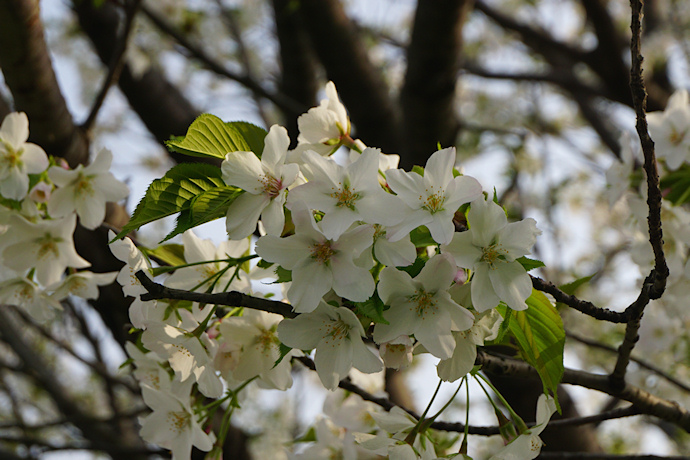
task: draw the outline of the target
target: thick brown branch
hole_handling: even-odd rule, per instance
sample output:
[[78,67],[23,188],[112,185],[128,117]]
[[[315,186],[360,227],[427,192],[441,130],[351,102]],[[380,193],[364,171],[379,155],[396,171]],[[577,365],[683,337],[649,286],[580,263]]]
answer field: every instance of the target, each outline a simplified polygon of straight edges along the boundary
[[[652,415],[677,425],[686,431],[690,432],[690,412],[683,408],[678,403],[660,398],[639,388],[626,383],[621,387],[614,387],[611,383],[608,375],[601,375],[565,368],[562,383],[572,384],[599,391],[632,403],[643,414]],[[537,379],[539,378],[536,370],[527,363],[506,357],[490,355],[479,350],[476,362],[491,372],[499,375],[531,377]]]
[[26,112],[30,122],[31,133],[30,140],[44,148],[49,154],[65,158],[72,167],[85,162],[88,158],[88,143],[85,135],[74,123],[58,85],[44,38],[42,23],[39,16],[40,8],[38,0],[9,0],[0,2],[0,64],[6,83],[13,95],[15,110]]
[[149,293],[141,295],[141,300],[145,301],[161,299],[184,300],[214,305],[221,305],[235,307],[244,307],[264,311],[281,315],[287,318],[293,318],[298,315],[292,311],[291,305],[282,302],[250,296],[236,291],[210,294],[206,293],[194,292],[170,288],[155,282],[145,275],[143,271],[138,271],[136,276]]
[[403,132],[404,140],[400,166],[408,169],[417,164],[423,164],[439,143],[445,147],[454,145],[459,125],[455,108],[457,74],[462,45],[462,28],[473,0],[420,0],[417,5],[410,43],[407,49],[407,67],[404,84],[400,96],[400,103],[403,113]]
[[104,81],[94,101],[88,116],[82,125],[82,129],[88,133],[92,128],[99,112],[111,87],[118,79],[125,63],[124,57],[135,16],[141,2],[141,0],[132,0],[130,4],[125,6],[125,17],[124,26],[122,31],[117,39]]
[[357,130],[356,135],[367,144],[382,148],[386,152],[393,153],[401,151],[398,127],[399,118],[398,111],[389,96],[389,91],[379,71],[373,65],[359,35],[338,0],[303,0],[297,3],[306,30],[310,37],[312,46],[326,71],[327,77],[334,82],[343,101],[349,111],[350,117]]

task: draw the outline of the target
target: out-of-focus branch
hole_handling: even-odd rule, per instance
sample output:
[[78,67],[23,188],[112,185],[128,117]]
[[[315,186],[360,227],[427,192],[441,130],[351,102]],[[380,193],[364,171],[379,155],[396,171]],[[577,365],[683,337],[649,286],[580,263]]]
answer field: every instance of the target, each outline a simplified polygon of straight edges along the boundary
[[198,60],[206,66],[213,72],[239,83],[257,95],[266,99],[272,102],[284,111],[290,113],[294,117],[301,113],[305,110],[300,104],[284,95],[279,93],[272,93],[264,88],[247,74],[239,74],[232,71],[207,54],[205,50],[199,46],[193,43],[171,25],[163,18],[148,7],[143,6],[142,11],[149,18],[153,24],[166,34],[169,35],[191,54],[192,57]]
[[389,96],[389,90],[380,73],[374,66],[369,58],[368,53],[357,32],[338,0],[303,0],[297,3],[298,11],[302,15],[304,27],[310,37],[312,46],[325,70],[328,78],[335,82],[339,94],[348,110],[358,138],[368,145],[374,145],[389,153],[399,152],[401,148],[399,132],[399,110]]
[[[279,57],[281,70],[279,86],[282,92],[306,107],[316,106],[316,96],[318,89],[316,58],[309,42],[301,16],[295,8],[293,0],[272,0],[273,5],[277,39],[280,49]],[[292,147],[296,146],[298,134],[299,134],[297,120],[293,114],[283,111]]]
[[117,81],[119,77],[125,62],[124,57],[135,16],[140,6],[141,0],[132,0],[131,3],[124,6],[125,14],[123,29],[116,41],[112,56],[108,66],[108,70],[100,90],[97,95],[86,119],[82,125],[82,129],[88,133],[92,128],[96,120],[98,114],[112,85]]
[[4,117],[10,113],[11,113],[11,109],[4,97],[0,96],[0,120],[4,119]]
[[[634,362],[641,367],[650,371],[658,375],[677,387],[686,392],[690,392],[690,386],[677,379],[658,367],[644,360],[631,355],[630,357],[630,361]],[[589,346],[595,348],[611,352],[612,353],[617,353],[617,349],[603,343],[580,336],[569,331],[566,331],[566,336],[576,341]]]
[[647,184],[648,227],[649,241],[653,250],[655,263],[651,273],[644,281],[639,297],[625,310],[629,317],[623,342],[620,346],[617,362],[610,376],[612,384],[616,386],[624,385],[625,375],[632,351],[639,337],[638,332],[645,307],[651,300],[660,298],[665,290],[669,272],[663,249],[663,237],[661,217],[661,207],[662,197],[653,142],[649,134],[646,118],[646,105],[647,97],[643,77],[641,45],[642,0],[631,0],[631,24],[632,36],[630,44],[632,64],[630,75],[630,87],[637,119],[636,128],[642,147]]
[[[652,415],[677,425],[686,431],[690,432],[690,413],[675,402],[663,399],[632,385],[626,383],[621,387],[613,387],[608,375],[601,375],[565,368],[562,383],[572,384],[599,391],[632,403],[639,409],[641,414]],[[481,365],[485,369],[498,375],[530,377],[539,380],[538,371],[525,362],[506,357],[491,355],[478,349],[478,355],[476,363]]]
[[462,45],[462,29],[473,0],[420,0],[417,5],[410,43],[407,49],[407,67],[404,84],[400,96],[400,103],[403,113],[403,128],[401,132],[404,137],[403,149],[401,153],[401,166],[408,169],[417,164],[423,164],[439,143],[443,146],[454,145],[459,126],[455,104],[457,75]]
[[15,110],[25,112],[31,121],[30,140],[44,148],[49,154],[65,158],[72,167],[85,162],[88,158],[88,142],[84,133],[74,123],[58,85],[45,41],[42,23],[39,16],[40,8],[38,0],[7,0],[0,3],[0,65],[7,85],[13,96]]

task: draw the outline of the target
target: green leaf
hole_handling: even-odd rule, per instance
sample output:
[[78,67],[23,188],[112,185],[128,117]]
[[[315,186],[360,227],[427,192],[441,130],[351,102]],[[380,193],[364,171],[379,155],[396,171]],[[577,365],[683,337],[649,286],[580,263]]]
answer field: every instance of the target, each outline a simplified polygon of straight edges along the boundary
[[410,234],[410,238],[413,244],[418,248],[435,245],[437,244],[431,236],[430,232],[426,226],[420,226],[413,230]]
[[670,201],[675,205],[679,205],[690,202],[690,166],[684,165],[679,169],[666,175],[660,182],[660,187],[662,190],[664,198]]
[[288,270],[278,265],[275,272],[278,278],[277,280],[270,284],[277,284],[281,283],[290,282],[292,281],[292,275],[291,270]]
[[390,324],[383,316],[383,312],[386,307],[376,292],[371,298],[363,302],[355,302],[354,304],[356,308],[356,313],[364,316],[375,323]]
[[568,283],[559,286],[559,289],[569,295],[574,295],[578,288],[590,281],[594,276],[594,275],[584,277],[580,278]]
[[421,271],[424,267],[429,258],[426,254],[417,257],[413,264],[405,267],[401,267],[401,270],[406,272],[413,278],[417,276]]
[[420,176],[424,176],[424,168],[420,167],[422,166],[414,165],[411,171],[412,172],[419,174]]
[[209,114],[202,114],[192,123],[184,137],[176,137],[166,142],[168,148],[176,152],[195,157],[210,157],[224,159],[227,153],[238,151],[252,151],[260,157],[263,151],[265,137],[267,133],[264,129],[247,122],[232,122],[226,123],[216,116]]
[[526,256],[524,256],[517,259],[515,260],[517,261],[521,264],[526,271],[529,271],[536,268],[542,267],[546,266],[545,265],[542,261],[525,257]]
[[177,266],[186,264],[184,256],[184,246],[180,244],[168,244],[164,245],[161,245],[154,249],[151,249],[143,247],[138,247],[142,252],[150,258],[154,258],[163,263],[172,266]]
[[188,163],[183,163],[172,168],[161,178],[153,181],[147,190],[145,195],[138,204],[130,220],[112,241],[122,238],[130,232],[138,229],[143,225],[180,212],[189,209],[194,198],[207,190],[225,185],[221,175],[221,169],[213,165],[198,163],[194,164]]
[[[521,311],[512,311],[509,320],[509,332],[516,340],[523,358],[537,370],[542,381],[545,392],[551,392],[556,399],[557,386],[562,378],[564,369],[563,358],[565,335],[563,324],[560,316],[555,308],[543,293],[533,289],[532,294],[527,300],[528,309]],[[505,306],[500,306],[499,311],[504,317],[508,317]]]
[[279,345],[279,352],[280,354],[278,358],[274,364],[273,367],[274,368],[283,360],[292,349],[292,348],[285,345],[281,342]]
[[188,230],[210,221],[226,216],[228,208],[237,197],[241,195],[244,191],[238,188],[224,185],[224,186],[212,188],[204,191],[192,199],[190,206],[181,212],[177,219],[176,226],[162,241],[166,241],[171,238]]

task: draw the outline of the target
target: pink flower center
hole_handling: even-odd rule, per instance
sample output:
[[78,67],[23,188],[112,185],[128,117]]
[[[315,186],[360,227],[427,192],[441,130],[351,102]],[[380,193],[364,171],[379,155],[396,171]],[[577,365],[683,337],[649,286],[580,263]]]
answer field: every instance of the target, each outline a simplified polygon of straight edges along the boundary
[[327,263],[330,259],[336,252],[331,246],[331,240],[327,240],[320,243],[314,243],[312,246],[311,257],[321,264]]
[[263,176],[260,180],[263,185],[263,192],[267,194],[271,199],[276,198],[280,193],[282,189],[282,181],[268,174]]

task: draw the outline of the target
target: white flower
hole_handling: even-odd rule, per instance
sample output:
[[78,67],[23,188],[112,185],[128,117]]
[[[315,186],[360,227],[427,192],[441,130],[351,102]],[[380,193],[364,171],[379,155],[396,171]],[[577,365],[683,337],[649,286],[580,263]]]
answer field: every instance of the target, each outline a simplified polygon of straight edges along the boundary
[[355,314],[350,310],[344,307],[335,308],[322,302],[313,312],[302,314],[294,319],[284,319],[278,327],[278,334],[281,341],[288,346],[300,349],[316,349],[315,360],[316,371],[325,387],[330,390],[337,388],[338,382],[345,377],[353,366],[363,372],[372,373],[380,371],[383,367],[381,361],[367,348],[362,339],[365,335],[364,329]]
[[397,267],[398,266],[409,266],[416,260],[417,254],[415,245],[411,241],[409,233],[395,241],[390,241],[387,229],[381,225],[375,224],[374,242],[373,249],[376,259],[381,263],[387,266]]
[[0,283],[0,303],[10,305],[14,305],[25,309],[31,316],[40,321],[44,321],[52,319],[56,310],[63,310],[59,302],[47,294],[34,282],[25,278],[21,277],[7,280]]
[[58,166],[51,167],[48,173],[50,178],[58,188],[52,194],[48,203],[48,213],[53,217],[62,217],[76,211],[82,225],[89,229],[95,229],[105,220],[106,202],[115,202],[125,198],[129,192],[128,187],[122,182],[116,179],[109,170],[112,162],[112,153],[106,149],[102,149],[97,155],[93,162],[87,166],[79,165],[73,170],[68,170]]
[[246,191],[233,202],[228,209],[226,224],[228,235],[231,239],[239,239],[247,237],[254,231],[260,216],[267,233],[273,235],[281,235],[285,220],[283,208],[286,199],[287,189],[296,179],[299,173],[299,166],[292,164],[285,165],[287,150],[290,141],[286,129],[274,124],[265,138],[265,145],[260,161],[253,152],[229,152],[221,165],[223,180],[229,185],[236,186]]
[[41,181],[34,186],[31,190],[29,194],[29,198],[33,201],[37,203],[43,203],[47,202],[50,198],[52,191],[52,186],[45,182]]
[[171,450],[173,455],[173,460],[189,460],[191,456],[192,445],[203,451],[210,451],[215,441],[215,435],[205,433],[198,421],[197,416],[191,408],[189,393],[182,390],[173,392],[159,390],[143,385],[142,394],[144,401],[154,412],[140,419],[142,437],[147,441]]
[[[280,357],[280,341],[275,330],[283,317],[279,315],[255,310],[245,309],[243,317],[231,316],[223,319],[218,326],[220,334],[220,354],[232,351],[232,361],[226,369],[234,380],[243,381],[259,376],[273,387],[283,390],[289,388],[292,384],[290,356],[285,356],[276,367],[276,363]],[[222,357],[227,360],[227,356]]]
[[304,150],[312,150],[322,155],[328,155],[342,145],[342,138],[350,134],[350,124],[345,107],[340,101],[335,86],[332,82],[328,82],[325,89],[327,99],[321,100],[320,106],[309,109],[309,111],[298,118],[298,126],[300,133],[298,137],[298,146],[293,156],[297,161]]
[[330,419],[321,418],[315,423],[314,428],[316,436],[316,442],[297,455],[290,457],[291,459],[308,460],[341,459],[339,460],[355,460],[359,459],[354,439],[350,432],[336,425]]
[[94,299],[98,298],[99,294],[98,286],[103,286],[108,285],[114,282],[117,276],[117,272],[107,273],[95,273],[88,271],[81,271],[69,275],[63,280],[48,287],[47,289],[54,292],[50,295],[57,300],[60,301],[72,295],[86,299]]
[[151,323],[142,335],[142,342],[146,348],[168,359],[171,368],[175,371],[176,377],[181,383],[190,380],[198,382],[200,392],[209,397],[219,397],[222,393],[222,384],[215,372],[212,361],[213,357],[206,347],[215,347],[215,342],[208,340],[206,333],[202,333],[200,338],[177,327],[161,323]]
[[408,173],[401,169],[387,171],[386,178],[390,187],[402,200],[408,208],[407,214],[401,223],[390,230],[390,239],[394,241],[401,238],[415,228],[422,225],[426,225],[435,241],[441,244],[446,244],[451,241],[455,229],[452,220],[455,213],[461,205],[477,199],[481,194],[481,185],[474,178],[467,176],[453,177],[453,168],[455,161],[455,148],[448,148],[436,152],[428,158],[423,177],[414,172]]
[[441,248],[442,252],[452,255],[458,266],[474,270],[471,282],[472,305],[479,313],[495,307],[502,301],[515,310],[523,310],[527,308],[526,300],[532,293],[532,284],[529,276],[523,267],[516,259],[530,253],[537,237],[541,232],[536,226],[534,219],[528,218],[521,221],[508,224],[504,210],[492,201],[485,201],[483,198],[472,202],[468,215],[469,231],[456,233],[451,243]]
[[367,223],[389,225],[397,224],[401,221],[400,210],[402,204],[398,198],[385,192],[380,186],[377,179],[379,150],[367,148],[355,162],[346,167],[342,167],[330,159],[322,157],[310,150],[302,155],[309,167],[304,169],[304,173],[309,182],[293,189],[288,200],[289,209],[297,202],[304,202],[310,209],[317,209],[325,213],[321,223],[324,235],[331,240],[337,238],[355,222],[360,220]]
[[19,200],[25,197],[28,191],[29,181],[28,174],[36,174],[45,170],[49,164],[47,156],[43,149],[35,144],[26,142],[29,136],[28,119],[24,112],[7,114],[0,127],[0,195],[10,199]]
[[539,455],[543,443],[539,435],[546,427],[549,422],[552,415],[556,410],[556,406],[552,397],[542,394],[537,401],[536,425],[526,432],[522,434],[503,448],[500,452],[492,456],[489,460],[530,460],[535,458]]
[[379,412],[371,414],[378,426],[393,436],[389,438],[385,433],[380,433],[376,436],[363,433],[355,433],[355,439],[359,445],[380,455],[387,455],[390,460],[432,460],[437,458],[433,444],[424,432],[415,435],[411,446],[407,441],[410,434],[417,425],[418,421],[399,407],[395,406],[388,412]]
[[228,259],[229,257],[236,258],[242,257],[249,250],[249,242],[247,238],[237,241],[223,241],[217,246],[209,239],[202,240],[195,235],[191,229],[182,234],[185,261],[189,264],[199,264],[177,269],[163,284],[173,288],[188,290],[194,289],[206,292],[213,284],[213,292],[222,292],[232,290],[247,292],[250,288],[249,277],[243,275],[231,280],[236,266],[226,270],[228,262],[211,262],[204,265],[200,262]]
[[21,271],[34,267],[36,271],[36,278],[42,285],[49,285],[58,281],[67,267],[80,268],[87,268],[91,264],[79,256],[74,248],[73,235],[76,225],[76,216],[72,215],[65,218],[39,222],[35,224],[31,223],[20,217],[14,216],[12,230],[14,238],[14,243],[7,246],[2,253],[3,263],[14,270]]
[[662,112],[653,112],[646,115],[650,134],[655,143],[657,157],[666,160],[666,165],[672,170],[676,170],[684,162],[690,159],[690,99],[686,90],[678,90],[669,99],[666,109]]
[[412,363],[413,357],[413,344],[409,336],[405,335],[402,335],[390,341],[381,344],[379,351],[384,363],[387,368],[399,369],[408,367]]
[[378,292],[384,303],[392,307],[383,314],[390,324],[377,324],[374,331],[374,338],[377,343],[387,342],[400,336],[414,334],[417,340],[432,354],[443,359],[451,357],[455,344],[451,332],[453,330],[466,330],[472,326],[474,318],[470,312],[452,300],[448,292],[457,270],[450,257],[446,255],[436,255],[429,260],[421,271],[414,279],[407,273],[388,266],[381,272]]
[[268,235],[261,237],[256,243],[256,251],[263,259],[276,263],[292,272],[292,283],[288,292],[288,298],[297,312],[309,312],[314,310],[322,298],[331,288],[340,296],[358,302],[367,300],[373,293],[375,285],[372,275],[366,268],[356,266],[352,260],[373,244],[373,228],[366,226],[358,226],[344,233],[337,239],[327,239],[315,222],[310,211],[303,207],[292,211],[292,217],[295,224],[295,235],[284,238]]

